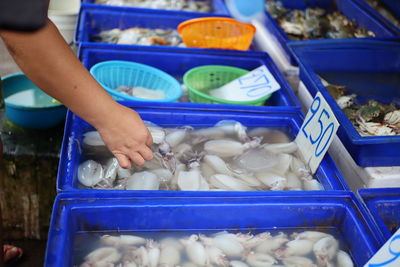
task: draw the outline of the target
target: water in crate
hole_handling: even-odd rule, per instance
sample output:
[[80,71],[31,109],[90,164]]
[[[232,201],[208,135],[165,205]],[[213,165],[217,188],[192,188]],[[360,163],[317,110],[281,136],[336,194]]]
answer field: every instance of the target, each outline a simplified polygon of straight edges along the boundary
[[290,141],[286,132],[277,129],[260,127],[249,129],[237,121],[223,120],[212,127],[200,128],[194,128],[190,126],[183,126],[175,128],[163,128],[149,122],[146,123],[152,135],[154,144],[152,148],[154,158],[141,166],[135,166],[131,169],[122,169],[103,143],[98,132],[93,131],[84,133],[82,161],[76,174],[82,188],[105,189],[150,190],[214,191],[242,191],[323,190],[322,186],[311,174],[308,167],[301,159],[298,153],[296,143]]
[[98,36],[93,36],[93,40],[96,41],[108,43],[124,44],[137,45],[151,45],[172,46],[176,46],[183,47],[185,46],[179,33],[174,29],[153,29],[147,28],[134,27],[122,30],[118,28],[113,28],[115,29],[101,31]]
[[100,266],[177,267],[223,266],[242,267],[310,267],[325,266],[352,267],[353,263],[345,243],[337,232],[332,229],[321,231],[301,229],[291,230],[285,229],[284,231],[276,230],[253,233],[247,232],[230,232],[226,231],[216,232],[207,231],[199,232],[149,232],[121,233],[109,232],[105,233],[93,232],[78,233],[75,237],[74,244],[74,266],[86,267],[91,266]]

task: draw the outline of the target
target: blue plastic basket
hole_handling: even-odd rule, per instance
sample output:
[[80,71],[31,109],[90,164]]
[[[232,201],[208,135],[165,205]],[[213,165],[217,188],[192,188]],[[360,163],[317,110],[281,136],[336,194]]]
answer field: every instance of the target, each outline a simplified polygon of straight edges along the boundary
[[[368,4],[363,0],[355,0],[360,6],[369,12],[384,24],[386,25],[399,35],[400,35],[400,28],[395,26],[395,25],[383,16],[376,10]],[[400,1],[396,0],[384,0],[379,2],[383,4],[386,9],[391,12],[396,19],[400,20]]]
[[[400,91],[398,90],[400,73],[400,42],[387,42],[354,40],[342,43],[338,48],[332,45],[293,45],[293,49],[300,62],[300,77],[313,97],[317,92],[321,92],[331,107],[341,126],[339,128],[337,133],[341,141],[357,164],[364,167],[373,166],[400,166],[400,136],[372,136],[364,137],[360,135],[317,76],[317,74],[329,75],[324,77],[331,83],[348,85],[362,100],[374,99],[385,103],[389,103],[400,98]],[[360,74],[365,76],[365,80],[355,79]],[[377,74],[381,76],[373,76]]]
[[[305,9],[309,7],[320,7],[332,11],[336,10],[335,5],[338,10],[351,20],[355,20],[356,24],[374,32],[377,37],[391,37],[397,34],[389,27],[383,24],[371,14],[362,8],[353,0],[298,0],[294,1],[290,0],[280,0],[286,8]],[[317,40],[295,41],[291,41],[275,20],[270,16],[268,12],[264,12],[266,13],[264,25],[276,38],[279,43],[286,53],[286,57],[293,66],[298,64],[292,54],[287,44],[317,44],[324,40]],[[347,39],[333,39],[325,40],[335,44],[339,45],[344,41],[353,39],[345,38]],[[364,39],[375,39],[373,38],[361,38]]]
[[[271,230],[295,230],[302,231],[306,229],[325,230],[331,231],[340,235],[344,244],[348,246],[350,254],[356,266],[363,266],[383,243],[383,238],[366,210],[358,201],[352,193],[329,192],[325,195],[316,194],[308,196],[296,195],[288,195],[275,192],[268,197],[246,198],[173,198],[169,199],[159,198],[136,198],[133,194],[122,197],[113,195],[106,199],[80,194],[62,194],[57,196],[53,210],[46,253],[45,266],[56,266],[61,267],[74,265],[74,246],[85,247],[81,244],[74,244],[76,233],[111,231],[120,232],[161,232],[165,234],[169,232],[191,233],[196,232],[226,230],[236,232],[255,232]],[[83,256],[90,251],[90,246],[78,252]]]
[[82,44],[80,47],[79,56],[85,67],[89,69],[94,65],[100,62],[111,60],[123,60],[146,64],[164,71],[181,81],[185,72],[195,67],[206,65],[226,65],[245,69],[252,70],[264,64],[270,71],[282,88],[276,92],[266,101],[264,106],[254,107],[255,106],[217,104],[179,103],[180,105],[198,109],[213,109],[215,105],[219,105],[227,111],[233,110],[238,111],[262,112],[270,110],[279,111],[287,111],[300,110],[300,104],[287,82],[275,65],[270,57],[266,53],[256,52],[231,51],[225,50],[221,51],[217,50],[196,50],[184,51],[171,48],[168,50],[159,50],[143,46],[140,50],[134,50],[126,48],[114,49],[110,49],[100,44],[96,45]]
[[[182,90],[181,86],[176,79],[175,79],[168,74],[158,69],[143,64],[124,61],[106,61],[96,64],[90,68],[90,72],[99,83],[112,95],[118,99],[126,100],[139,101],[173,102],[177,101],[182,96]],[[118,86],[139,87],[143,87],[148,89],[159,90],[165,93],[165,99],[157,100],[134,97],[119,92],[115,90]]]
[[[190,125],[197,128],[202,127],[209,127],[214,125],[221,120],[236,120],[249,127],[269,127],[282,129],[294,138],[301,126],[303,118],[299,112],[293,113],[279,113],[275,112],[263,113],[250,113],[230,112],[218,110],[211,111],[207,110],[173,109],[178,104],[170,104],[168,108],[164,107],[149,107],[145,104],[123,102],[139,113],[143,120],[150,121],[164,127],[177,127],[185,125]],[[77,177],[77,170],[82,158],[80,145],[83,141],[83,134],[94,129],[91,126],[69,111],[67,118],[65,129],[60,162],[58,171],[57,186],[58,192],[71,191],[89,193],[97,193],[106,196],[113,190],[80,189]],[[348,187],[328,153],[323,160],[314,177],[316,177],[326,190],[348,190]],[[200,191],[196,192],[172,191],[136,191],[137,196],[222,196],[231,195],[235,196],[250,195],[261,195],[266,193],[261,191],[243,192],[208,192]],[[115,191],[121,194],[130,194],[129,190]],[[299,194],[294,191],[289,193]],[[308,192],[301,192],[302,195]]]
[[[121,6],[100,5],[95,3],[97,0],[82,0],[82,5],[80,6],[84,8],[89,7],[99,8],[112,9],[118,9],[122,12],[136,11],[140,12],[155,13],[163,14],[162,13],[178,14],[182,13],[185,14],[189,14],[197,16],[208,15],[206,16],[229,15],[229,12],[225,5],[224,0],[211,0],[211,5],[212,13],[198,12],[185,11],[175,10],[169,10],[155,9],[141,8]],[[203,0],[195,0],[198,1],[205,1]]]
[[360,189],[358,192],[359,195],[363,200],[377,224],[379,228],[386,240],[390,238],[400,226],[400,188],[386,188],[384,189]]

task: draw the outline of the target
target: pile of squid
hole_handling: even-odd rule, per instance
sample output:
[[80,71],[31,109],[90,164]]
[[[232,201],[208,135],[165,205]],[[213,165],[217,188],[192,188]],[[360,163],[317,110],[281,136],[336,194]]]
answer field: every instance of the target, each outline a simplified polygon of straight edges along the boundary
[[190,126],[184,126],[176,128],[162,128],[150,122],[146,122],[153,139],[152,149],[154,157],[142,166],[134,166],[130,169],[124,169],[119,166],[117,161],[107,149],[98,132],[92,131],[84,134],[83,143],[83,160],[78,169],[78,180],[83,188],[125,190],[171,190],[194,191],[255,191],[306,190],[323,190],[322,186],[311,174],[309,169],[298,154],[298,148],[295,142],[291,142],[286,134],[279,130],[259,127],[249,130],[238,121],[224,120],[211,127],[196,129]]
[[117,28],[101,31],[98,35],[93,37],[94,42],[95,41],[107,43],[125,44],[134,45],[153,45],[170,46],[174,46],[185,47],[185,45],[182,41],[180,34],[174,29],[167,30],[161,29],[153,29],[147,28],[134,27],[123,30]]
[[138,87],[120,86],[115,89],[116,91],[125,95],[131,96],[139,98],[150,99],[157,99],[155,100],[161,99],[165,99],[165,95],[164,91],[157,89],[150,89],[142,87]]
[[325,9],[319,8],[308,8],[304,10],[298,9],[288,9],[283,6],[282,2],[273,0],[268,0],[266,3],[266,8],[269,14],[275,19],[291,40],[325,39],[353,38],[374,37],[374,33],[366,29],[357,26],[354,21],[349,19],[338,11],[329,14]]
[[385,104],[374,100],[370,100],[364,104],[357,103],[357,94],[348,94],[346,87],[347,86],[330,84],[323,80],[323,83],[334,98],[339,106],[346,115],[361,136],[379,136],[400,135],[400,109],[397,108],[395,104]]
[[126,6],[142,8],[159,9],[174,10],[178,10],[196,12],[211,12],[211,4],[209,0],[205,0],[201,1],[197,0],[96,0],[96,3],[99,4],[117,6]]
[[148,239],[135,235],[105,235],[101,236],[95,250],[86,255],[80,267],[98,266],[121,267],[198,267],[206,266],[239,267],[354,267],[353,262],[348,253],[340,249],[340,245],[337,239],[328,233],[316,231],[306,231],[289,234],[282,232],[275,234],[264,232],[255,235],[248,233],[231,233],[223,231],[211,235],[195,234],[179,238],[173,236],[164,238],[160,240]]

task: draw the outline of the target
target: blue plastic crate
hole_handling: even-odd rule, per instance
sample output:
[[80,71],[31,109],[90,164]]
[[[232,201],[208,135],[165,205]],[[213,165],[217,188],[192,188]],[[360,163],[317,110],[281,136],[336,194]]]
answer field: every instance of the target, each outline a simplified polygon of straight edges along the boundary
[[[80,42],[89,43],[96,42],[95,38],[101,31],[115,29],[113,28],[126,29],[133,27],[138,27],[154,29],[164,29],[166,30],[177,29],[178,25],[184,21],[200,17],[207,17],[211,14],[199,13],[195,15],[185,12],[165,12],[161,13],[153,12],[144,12],[141,10],[127,10],[123,13],[119,8],[111,7],[106,8],[101,6],[96,8],[86,7],[82,7],[80,11],[77,26],[75,33],[75,42],[79,44]],[[113,48],[117,48],[121,46],[120,44],[109,44],[103,43],[106,47]],[[164,48],[168,49],[170,46],[156,46],[161,49]],[[138,47],[138,45],[124,45],[122,46]],[[183,50],[188,48],[179,48]]]
[[360,189],[358,192],[359,196],[362,198],[369,211],[376,222],[379,228],[386,240],[390,238],[400,226],[400,188],[386,188],[382,189]]
[[[122,11],[130,11],[128,10],[135,11],[144,12],[171,13],[182,13],[196,15],[218,16],[219,15],[229,15],[229,12],[224,2],[224,0],[211,0],[211,5],[212,11],[211,13],[199,12],[184,11],[174,10],[150,9],[146,8],[141,8],[121,6],[100,5],[95,3],[97,1],[93,0],[82,0],[82,7],[95,7],[114,8],[118,9]],[[205,1],[203,0],[195,0],[198,1]]]
[[[236,120],[248,127],[269,127],[282,129],[287,131],[290,136],[295,137],[298,131],[301,126],[303,117],[299,112],[293,113],[251,113],[229,112],[216,109],[212,110],[173,109],[176,104],[171,103],[166,107],[150,107],[145,103],[120,102],[136,110],[141,116],[143,120],[150,121],[164,127],[176,127],[185,125],[189,125],[197,128],[214,126],[219,120]],[[79,188],[79,183],[77,177],[77,169],[81,161],[81,151],[80,144],[82,144],[84,132],[93,130],[94,128],[71,112],[68,112],[62,147],[61,157],[58,171],[57,186],[57,192],[72,191],[86,193],[98,193],[106,195],[113,190],[83,189]],[[323,186],[325,190],[348,190],[348,187],[328,153],[323,160],[315,175],[315,176]],[[172,191],[136,191],[138,196],[208,196],[245,195],[261,195],[266,193],[261,191],[241,192],[216,192],[202,191],[194,192]],[[126,190],[114,191],[120,194],[131,194],[132,191]],[[289,193],[299,194],[294,191]],[[302,195],[307,192],[301,192]]]
[[[331,45],[293,45],[293,49],[300,62],[300,77],[314,98],[317,91],[321,92],[330,105],[341,126],[338,130],[338,136],[354,160],[357,164],[364,167],[383,166],[400,166],[400,136],[378,136],[364,137],[360,135],[319,79],[316,73],[320,74],[331,83],[347,85],[355,93],[360,96],[359,100],[364,101],[374,99],[386,103],[395,102],[399,106],[400,92],[399,88],[400,82],[400,42],[388,42],[353,40],[342,44],[338,47]],[[363,77],[364,81],[354,77]]]
[[[281,1],[285,7],[295,9],[305,9],[309,7],[313,8],[316,7],[320,7],[326,9],[330,12],[336,10],[335,5],[338,10],[351,20],[355,20],[356,24],[374,32],[377,37],[391,37],[397,34],[389,27],[383,24],[371,14],[362,8],[353,0],[298,0],[294,1],[290,0],[281,0]],[[291,41],[275,20],[270,16],[268,12],[265,12],[265,20],[264,25],[275,37],[286,53],[286,56],[292,65],[297,65],[297,63],[287,44],[317,44],[323,41],[329,41],[329,43],[337,44],[338,45],[347,40],[353,40],[348,38],[344,39],[336,39],[296,41]],[[361,38],[364,39],[375,39],[373,38]]]
[[[383,16],[376,10],[368,4],[363,0],[355,0],[360,6],[369,12],[378,19],[384,24],[386,25],[395,32],[399,35],[400,35],[400,28],[395,26],[395,25]],[[390,11],[396,19],[400,21],[400,1],[396,0],[382,0],[384,1],[380,1],[388,11]]]
[[57,196],[53,210],[46,253],[45,266],[56,266],[60,267],[73,265],[73,258],[74,238],[77,233],[99,231],[140,232],[159,231],[165,233],[171,232],[190,233],[194,232],[227,230],[235,232],[252,232],[272,230],[299,230],[312,229],[319,230],[326,229],[337,233],[342,237],[342,241],[348,246],[350,254],[356,266],[363,266],[383,243],[383,238],[368,213],[352,193],[345,192],[341,193],[329,192],[324,195],[317,194],[308,196],[296,195],[288,195],[276,192],[267,197],[247,198],[248,197],[219,199],[213,198],[173,198],[169,199],[159,198],[136,198],[133,194],[122,197],[114,195],[106,199],[80,194],[62,194]]
[[300,104],[287,82],[272,60],[266,53],[256,52],[231,51],[225,50],[221,51],[215,50],[200,50],[196,49],[181,51],[183,50],[171,48],[168,50],[161,50],[143,46],[139,50],[126,48],[122,49],[107,49],[107,46],[99,44],[86,45],[82,44],[79,52],[79,56],[85,67],[89,69],[97,63],[109,60],[122,60],[140,63],[152,66],[160,69],[166,72],[181,81],[185,72],[195,67],[206,65],[225,65],[252,70],[264,64],[271,72],[282,88],[276,92],[266,101],[265,106],[226,105],[222,104],[211,104],[189,103],[192,108],[200,107],[206,109],[211,108],[215,105],[219,105],[227,110],[262,112],[270,110],[279,110],[283,111],[292,110],[300,110]]

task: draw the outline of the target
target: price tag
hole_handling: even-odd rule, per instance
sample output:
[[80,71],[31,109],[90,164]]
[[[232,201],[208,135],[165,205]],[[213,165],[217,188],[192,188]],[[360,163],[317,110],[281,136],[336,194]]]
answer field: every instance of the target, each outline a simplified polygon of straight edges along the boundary
[[365,267],[399,267],[400,265],[400,230],[399,228],[396,232],[381,248],[364,266]]
[[210,95],[214,97],[226,100],[237,101],[248,101],[255,100],[261,98],[278,90],[281,88],[279,84],[269,70],[263,65],[241,77],[217,89],[211,90],[209,92]]
[[307,161],[312,172],[314,174],[318,167],[334,138],[338,128],[339,124],[330,107],[320,92],[318,92],[312,103],[305,119],[295,140],[306,162]]

